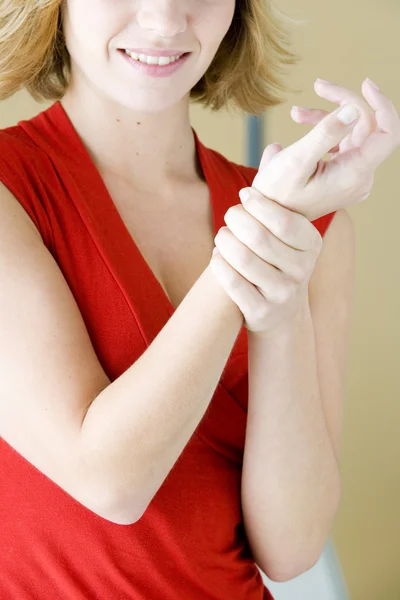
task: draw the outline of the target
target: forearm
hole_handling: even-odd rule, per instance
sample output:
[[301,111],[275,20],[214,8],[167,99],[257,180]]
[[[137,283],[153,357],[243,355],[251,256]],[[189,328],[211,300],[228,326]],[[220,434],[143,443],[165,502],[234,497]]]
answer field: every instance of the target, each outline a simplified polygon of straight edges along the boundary
[[242,504],[246,528],[252,540],[253,552],[269,564],[273,572],[278,573],[286,568],[301,572],[319,556],[337,510],[340,493],[340,479],[338,466],[332,443],[329,437],[319,390],[314,332],[308,300],[302,310],[273,337],[268,338],[249,332],[249,394],[248,417],[242,479]]
[[124,374],[102,391],[89,408],[82,427],[83,459],[95,475],[95,479],[100,491],[109,490],[110,499],[104,502],[113,507],[113,520],[132,521],[132,508],[138,519],[160,487],[189,440],[208,407],[243,322],[242,313],[221,288],[208,267],[190,290],[173,315],[145,352]]

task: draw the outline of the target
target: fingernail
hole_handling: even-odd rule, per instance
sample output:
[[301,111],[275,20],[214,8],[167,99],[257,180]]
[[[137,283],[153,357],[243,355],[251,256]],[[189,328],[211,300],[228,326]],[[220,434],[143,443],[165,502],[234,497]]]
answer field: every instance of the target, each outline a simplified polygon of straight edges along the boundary
[[242,201],[242,202],[246,202],[249,198],[250,196],[250,192],[248,188],[244,188],[239,191],[239,196]]
[[367,80],[373,88],[374,88],[378,91],[380,91],[380,89],[372,80],[367,77]]
[[360,112],[357,106],[353,105],[345,105],[336,115],[338,120],[344,124],[348,125],[355,121],[360,115]]
[[332,85],[332,82],[322,79],[318,78],[317,78],[316,82],[317,81],[328,84]]

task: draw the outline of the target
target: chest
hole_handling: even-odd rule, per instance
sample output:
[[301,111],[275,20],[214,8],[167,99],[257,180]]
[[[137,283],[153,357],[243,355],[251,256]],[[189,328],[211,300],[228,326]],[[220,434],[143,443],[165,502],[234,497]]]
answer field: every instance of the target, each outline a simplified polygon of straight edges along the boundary
[[173,203],[160,201],[160,199],[149,196],[139,198],[136,192],[133,199],[128,190],[124,189],[110,181],[105,182],[115,205],[128,231],[154,275],[161,285],[169,298],[175,310],[209,263],[211,258],[215,237],[209,189],[205,181],[201,181],[189,189],[183,190]]

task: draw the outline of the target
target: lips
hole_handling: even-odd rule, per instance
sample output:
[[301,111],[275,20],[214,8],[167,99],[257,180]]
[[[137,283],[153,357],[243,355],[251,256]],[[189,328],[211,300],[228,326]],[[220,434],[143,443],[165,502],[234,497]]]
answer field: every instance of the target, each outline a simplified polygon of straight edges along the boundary
[[[130,56],[134,61],[138,60],[139,56],[147,56],[153,58],[157,61],[158,60],[163,60],[173,58],[175,62],[184,59],[188,58],[191,53],[187,52],[180,55],[169,55],[156,56],[151,54],[147,55],[143,53],[135,52],[128,49],[118,49],[118,52],[126,56]],[[149,66],[156,64],[153,62],[151,63],[147,63],[151,65]],[[146,63],[143,59],[142,64]]]
[[[119,52],[123,58],[127,61],[137,70],[148,76],[155,77],[166,77],[171,75],[181,68],[190,57],[191,53],[186,53],[180,57],[180,58],[165,65],[154,64],[141,61],[131,57],[125,50],[119,50]],[[158,60],[162,60],[163,57],[158,57]]]
[[143,54],[148,56],[163,57],[181,56],[190,53],[186,51],[173,49],[169,50],[157,50],[142,48],[122,48],[123,51],[127,50],[134,53],[139,54]]

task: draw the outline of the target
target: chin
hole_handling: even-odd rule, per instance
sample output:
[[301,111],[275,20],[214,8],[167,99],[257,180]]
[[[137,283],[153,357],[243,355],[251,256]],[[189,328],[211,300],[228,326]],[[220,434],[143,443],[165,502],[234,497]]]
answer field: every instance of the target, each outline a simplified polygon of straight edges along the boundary
[[114,101],[128,109],[138,113],[149,114],[161,113],[182,102],[183,102],[185,97],[189,100],[190,90],[182,96],[177,96],[176,90],[171,90],[171,94],[168,94],[168,90],[160,90],[154,89],[140,92],[137,88],[129,91],[125,90],[117,95],[113,96]]

